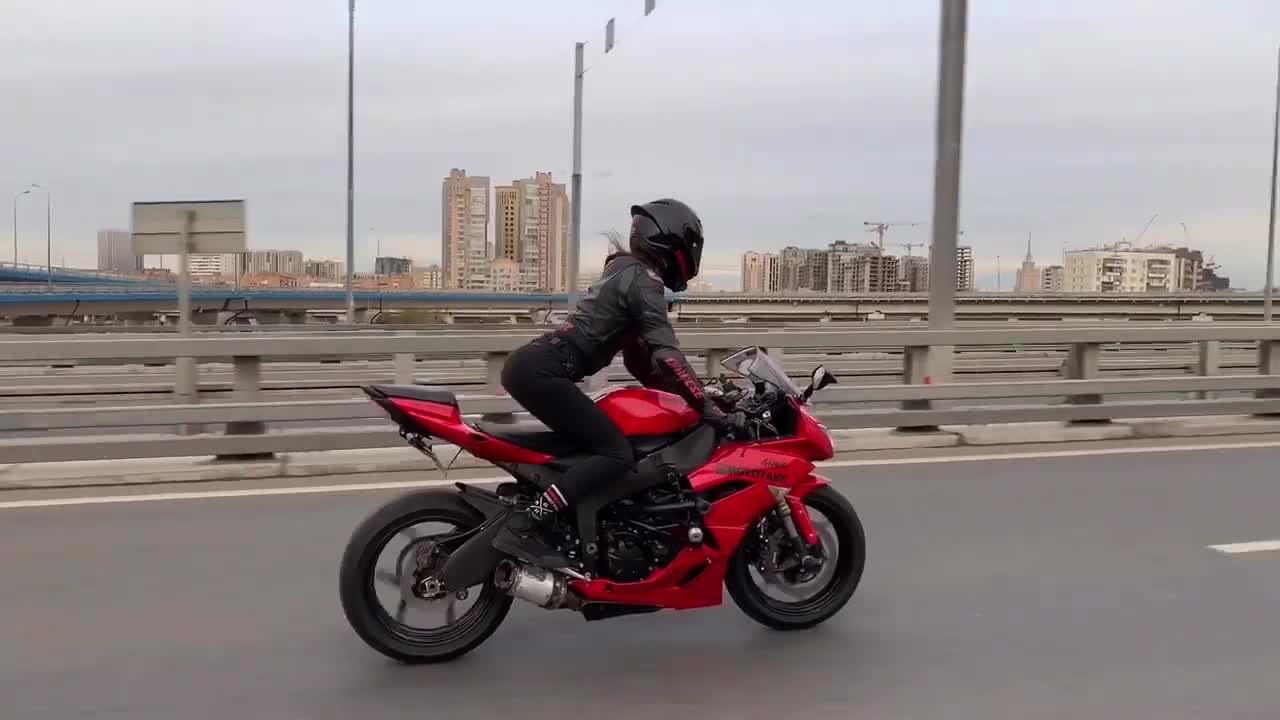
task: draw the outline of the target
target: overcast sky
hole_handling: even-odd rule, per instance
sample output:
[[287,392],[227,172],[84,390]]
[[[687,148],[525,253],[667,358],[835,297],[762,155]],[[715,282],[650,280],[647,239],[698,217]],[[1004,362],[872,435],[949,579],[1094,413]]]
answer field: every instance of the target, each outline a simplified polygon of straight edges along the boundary
[[[928,242],[931,210],[938,2],[837,0],[659,0],[655,14],[641,19],[643,0],[478,0],[450,3],[398,0],[361,0],[357,25],[357,268],[371,266],[375,237],[385,253],[438,259],[440,182],[453,166],[503,182],[547,169],[569,182],[573,42],[588,41],[585,124],[584,269],[603,256],[599,231],[627,225],[627,205],[667,194],[687,200],[701,212],[708,234],[707,266],[717,286],[734,288],[741,251],[865,239],[863,221],[919,221],[921,227],[892,229],[886,242]],[[971,3],[962,212],[963,241],[975,248],[982,285],[994,287],[995,257],[1001,255],[1007,288],[1030,233],[1042,264],[1071,248],[1134,238],[1153,214],[1160,213],[1142,242],[1183,242],[1185,222],[1193,244],[1214,255],[1237,285],[1259,287],[1263,273],[1280,2],[1273,0],[977,0]],[[345,0],[0,0],[0,188],[6,200],[32,181],[53,188],[55,262],[92,266],[97,228],[128,226],[128,206],[134,200],[243,197],[249,202],[251,248],[296,247],[317,258],[345,256]],[[44,260],[42,199],[25,198],[20,207],[20,256]],[[603,24],[618,16],[618,47],[603,57]],[[3,232],[0,257],[10,257],[8,232]]]

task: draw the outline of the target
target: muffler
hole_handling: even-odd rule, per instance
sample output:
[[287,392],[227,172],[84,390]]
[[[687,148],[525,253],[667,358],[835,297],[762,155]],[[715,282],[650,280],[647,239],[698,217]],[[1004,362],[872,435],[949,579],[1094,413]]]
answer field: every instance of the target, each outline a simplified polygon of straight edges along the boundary
[[516,598],[530,602],[546,609],[578,609],[581,605],[580,599],[570,591],[568,577],[560,573],[535,566],[506,559],[499,564],[494,573],[494,584],[500,590]]

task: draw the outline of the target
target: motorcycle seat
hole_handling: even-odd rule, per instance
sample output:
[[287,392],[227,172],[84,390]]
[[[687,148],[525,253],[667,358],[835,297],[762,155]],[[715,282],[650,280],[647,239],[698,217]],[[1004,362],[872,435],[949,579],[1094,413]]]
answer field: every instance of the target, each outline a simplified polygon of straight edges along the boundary
[[473,426],[481,432],[519,447],[557,457],[567,456],[581,451],[577,443],[548,429],[539,423],[507,423],[477,422]]
[[435,403],[458,407],[458,403],[455,393],[445,388],[437,386],[402,384],[393,384],[391,385],[370,385],[368,390],[386,397],[408,399]]
[[[509,423],[477,422],[473,426],[483,433],[525,449],[543,453],[558,459],[563,459],[586,454],[578,444],[550,430],[540,423],[534,422]],[[637,460],[673,442],[674,437],[660,437],[641,436],[629,438],[635,451]]]

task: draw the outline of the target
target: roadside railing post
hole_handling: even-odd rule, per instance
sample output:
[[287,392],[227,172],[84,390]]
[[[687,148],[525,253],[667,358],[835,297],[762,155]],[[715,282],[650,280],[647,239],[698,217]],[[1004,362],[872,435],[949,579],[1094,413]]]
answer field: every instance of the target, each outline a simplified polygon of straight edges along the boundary
[[[178,404],[185,405],[199,404],[198,385],[198,373],[196,359],[191,357],[180,357],[175,359],[175,398]],[[196,435],[204,432],[204,426],[196,424],[185,424],[177,427],[177,435]]]
[[[1086,380],[1098,378],[1100,370],[1101,345],[1097,343],[1075,343],[1070,346],[1066,367],[1067,378],[1073,380]],[[1103,397],[1098,394],[1080,394],[1067,396],[1067,403],[1074,405],[1098,405],[1103,403]],[[1099,419],[1097,420],[1071,421],[1073,423],[1081,423],[1094,424],[1109,423],[1110,419]]]
[[[486,370],[485,383],[487,391],[492,395],[500,397],[506,397],[507,393],[501,382],[502,371],[508,356],[506,352],[486,352],[485,357]],[[508,423],[515,423],[514,413],[485,413],[481,419],[487,422]]]
[[[237,403],[261,403],[261,358],[257,356],[233,356],[233,400]],[[226,423],[226,435],[261,435],[266,433],[265,423],[257,421],[238,421]],[[272,457],[272,452],[219,455],[217,459],[226,460],[264,459]]]
[[[915,386],[924,386],[932,383],[932,372],[931,365],[933,357],[929,346],[908,346],[903,348],[903,384]],[[901,406],[903,410],[932,410],[932,402],[927,399],[902,400]],[[901,431],[920,432],[931,432],[940,430],[936,425],[923,425],[919,426],[907,426],[896,428]]]
[[[393,354],[394,378],[395,384],[413,384],[415,381],[415,363],[416,357],[414,353],[410,352],[402,352]],[[398,336],[413,336],[412,332],[403,331],[395,333]]]
[[394,380],[396,384],[413,384],[415,381],[415,356],[411,353],[396,353],[394,356]]
[[708,379],[713,379],[719,376],[724,370],[721,364],[729,354],[729,350],[717,348],[718,349],[709,349],[704,352],[705,370],[705,377]]
[[[1198,350],[1197,372],[1199,376],[1204,377],[1217,376],[1220,372],[1221,349],[1219,341],[1211,340],[1205,340],[1197,342]],[[1216,393],[1201,391],[1196,393],[1197,400],[1211,399]]]
[[[1271,376],[1280,375],[1280,341],[1268,340],[1260,340],[1258,344],[1258,373]],[[1268,399],[1280,397],[1280,389],[1261,389],[1254,392],[1257,399]],[[1264,417],[1277,417],[1277,414],[1258,414]]]
[[[930,373],[930,349],[926,346],[913,346],[903,348],[903,383],[909,385],[924,385],[929,381]],[[902,400],[902,410],[927,410],[931,408],[931,403],[928,399]]]

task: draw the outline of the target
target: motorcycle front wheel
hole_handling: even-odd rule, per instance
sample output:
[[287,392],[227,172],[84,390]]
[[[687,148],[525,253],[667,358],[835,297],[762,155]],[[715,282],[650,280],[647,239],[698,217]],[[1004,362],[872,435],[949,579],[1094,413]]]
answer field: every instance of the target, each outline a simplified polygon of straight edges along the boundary
[[339,590],[344,614],[356,634],[375,651],[408,665],[452,660],[479,646],[501,625],[513,601],[489,581],[465,590],[445,591],[436,578],[457,538],[482,524],[485,518],[451,490],[428,490],[401,496],[378,509],[355,529],[345,549],[339,572]]
[[806,496],[804,501],[822,544],[823,562],[817,570],[801,569],[794,553],[790,552],[790,542],[775,513],[767,514],[742,542],[731,559],[726,575],[726,588],[737,606],[751,618],[773,629],[784,630],[804,629],[820,624],[840,611],[850,599],[860,583],[865,564],[866,543],[864,530],[852,505],[839,492],[825,485]]

